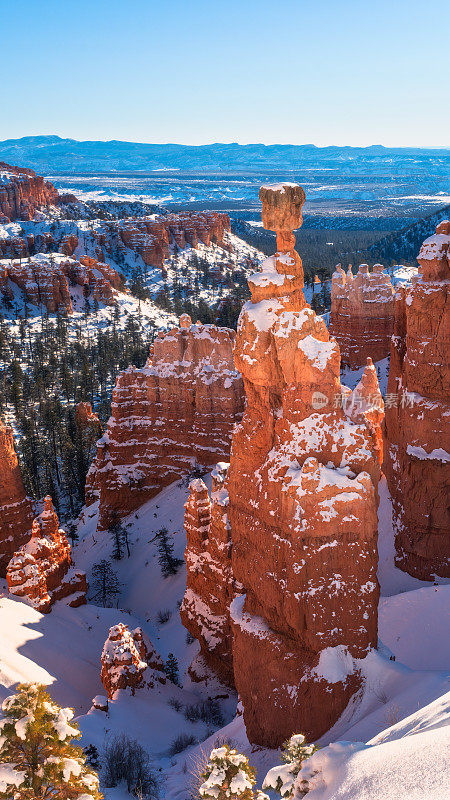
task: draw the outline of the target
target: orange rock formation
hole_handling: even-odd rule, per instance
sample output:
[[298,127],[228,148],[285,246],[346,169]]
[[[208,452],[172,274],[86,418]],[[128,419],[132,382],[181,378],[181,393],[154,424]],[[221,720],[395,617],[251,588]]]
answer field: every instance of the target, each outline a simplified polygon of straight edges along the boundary
[[38,176],[33,170],[9,165],[4,162],[0,162],[0,221],[21,220],[28,220],[32,219],[36,211],[42,207],[58,204],[59,200],[58,192],[50,182],[46,182],[42,176]]
[[432,580],[435,575],[450,577],[450,514],[449,510],[450,478],[449,428],[450,416],[450,221],[439,223],[435,234],[424,241],[418,256],[420,274],[411,285],[399,287],[395,300],[395,327],[392,342],[385,426],[386,443],[384,468],[393,501],[393,515],[396,538],[396,562],[400,568],[421,579]]
[[[185,505],[185,525],[187,540],[185,555],[187,570],[187,588],[180,611],[182,623],[200,643],[202,656],[208,665],[226,684],[233,684],[232,641],[229,607],[236,591],[231,564],[231,532],[227,517],[228,495],[226,484],[228,464],[220,462],[212,472],[213,479],[211,501],[205,483],[199,478],[190,482],[190,497]],[[190,670],[191,677],[196,678],[196,666],[195,661]]]
[[166,682],[163,662],[150,641],[141,628],[137,628],[131,632],[125,624],[119,623],[110,629],[108,638],[105,643],[101,657],[101,680],[107,692],[108,698],[112,699],[117,690],[129,688],[134,695],[136,688],[147,686],[151,688]]
[[234,430],[228,478],[228,514],[232,535],[232,566],[234,577],[244,589],[231,603],[234,678],[243,706],[249,741],[275,748],[297,729],[314,741],[333,725],[362,681],[356,662],[377,644],[377,486],[380,474],[380,423],[382,403],[373,366],[369,362],[360,386],[354,393],[340,385],[340,354],[336,340],[330,338],[324,322],[306,304],[302,290],[303,274],[301,259],[294,249],[293,229],[300,227],[304,193],[300,186],[285,184],[261,189],[263,225],[277,231],[278,252],[263,262],[262,271],[249,277],[252,299],[242,309],[235,344],[235,363],[243,378],[247,402],[242,422]]
[[234,368],[232,353],[233,330],[209,325],[192,325],[189,317],[185,314],[181,327],[158,335],[145,367],[141,370],[131,366],[119,375],[113,395],[112,412],[105,435],[99,440],[97,456],[88,475],[86,487],[86,504],[100,497],[99,530],[106,529],[113,520],[124,516],[158,493],[162,487],[190,472],[195,465],[210,466],[219,459],[228,457],[233,423],[241,417],[243,406],[243,390],[241,378]]
[[117,290],[121,284],[120,276],[114,269],[89,257],[81,257],[79,261],[59,254],[48,254],[39,253],[19,262],[11,261],[1,266],[0,281],[0,290],[7,296],[11,296],[11,288],[8,283],[8,278],[22,289],[29,302],[38,306],[42,304],[51,312],[55,312],[58,307],[64,307],[69,314],[72,309],[68,280],[83,287],[87,286],[92,293],[92,298],[109,305],[113,304]]
[[339,264],[332,277],[330,322],[329,329],[330,335],[334,336],[339,344],[342,362],[353,369],[357,368],[365,364],[367,357],[371,357],[375,362],[389,355],[394,319],[394,289],[388,275],[383,272],[383,266],[377,263],[370,274],[367,264],[361,264],[357,273],[354,277],[350,266],[346,273]]
[[15,551],[25,542],[28,537],[33,518],[32,504],[30,499],[26,495],[17,456],[14,447],[13,431],[11,427],[4,425],[0,418],[0,577],[5,577],[7,565]]
[[58,518],[53,508],[51,497],[46,496],[44,511],[32,522],[31,539],[17,550],[7,567],[7,580],[10,593],[26,599],[38,610],[44,613],[49,612],[53,603],[57,600],[69,597],[68,605],[75,607],[85,603],[87,587],[85,573],[75,570],[71,565],[71,549],[63,530],[59,528]]

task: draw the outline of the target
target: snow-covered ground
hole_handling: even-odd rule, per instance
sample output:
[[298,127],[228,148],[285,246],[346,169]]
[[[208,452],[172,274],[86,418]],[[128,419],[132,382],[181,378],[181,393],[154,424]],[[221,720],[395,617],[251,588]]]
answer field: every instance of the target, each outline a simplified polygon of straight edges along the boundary
[[[83,734],[83,745],[94,744],[101,750],[105,737],[124,731],[137,738],[150,753],[161,780],[161,789],[164,800],[185,800],[196,762],[219,741],[226,740],[247,754],[258,771],[258,786],[269,768],[279,762],[279,754],[249,745],[241,715],[235,716],[237,698],[234,693],[217,684],[192,684],[186,670],[199,649],[197,643],[189,644],[177,610],[185,589],[185,564],[174,577],[162,578],[154,535],[164,526],[173,538],[176,556],[182,558],[185,545],[183,509],[188,493],[186,480],[171,485],[125,520],[131,545],[131,557],[111,562],[123,586],[117,608],[107,610],[92,604],[73,610],[60,601],[46,617],[6,594],[0,598],[0,626],[2,645],[0,668],[0,698],[6,696],[17,681],[39,680],[50,685],[50,692],[57,702],[74,706]],[[443,749],[450,720],[449,670],[450,664],[449,628],[450,584],[434,585],[416,580],[397,569],[393,562],[393,537],[390,499],[384,479],[380,488],[379,539],[381,599],[379,609],[379,650],[358,663],[365,677],[365,690],[355,697],[333,728],[319,741],[326,764],[324,781],[310,796],[316,800],[386,800],[412,797],[416,800],[445,800],[437,789],[444,781]],[[142,626],[165,661],[171,651],[179,661],[181,688],[169,683],[157,690],[138,690],[134,698],[123,691],[107,713],[91,708],[91,698],[104,692],[100,680],[100,654],[110,626],[118,622]],[[94,563],[111,556],[113,544],[107,533],[96,533],[97,509],[95,504],[81,513],[78,529],[80,539],[73,552],[76,565],[90,573]],[[183,707],[209,695],[219,696],[225,725],[217,731],[203,722],[190,723],[183,715]],[[191,735],[199,742],[173,757],[168,754],[171,743],[180,734]],[[327,744],[338,741],[370,743],[364,750],[344,746],[330,751]],[[105,790],[106,800],[130,800],[124,789]],[[165,612],[168,621],[161,623],[158,612]],[[173,699],[182,705],[179,712],[171,705]],[[416,793],[409,788],[415,783]]]

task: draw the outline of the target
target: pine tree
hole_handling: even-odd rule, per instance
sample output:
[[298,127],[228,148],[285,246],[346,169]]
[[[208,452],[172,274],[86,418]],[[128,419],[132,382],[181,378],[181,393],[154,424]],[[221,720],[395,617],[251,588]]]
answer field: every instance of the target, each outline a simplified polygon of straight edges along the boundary
[[314,744],[308,745],[305,741],[305,737],[301,734],[295,734],[283,744],[281,757],[285,763],[281,765],[273,767],[267,774],[263,783],[263,789],[273,789],[284,798],[291,800],[294,796],[297,777],[302,767],[303,762],[316,752],[317,748]]
[[[253,791],[253,787],[256,781],[255,776],[255,771],[249,764],[247,757],[230,748],[227,744],[211,751],[209,758],[204,771],[201,776],[203,781],[199,789],[200,796],[206,800],[253,800],[255,796]],[[268,797],[259,791],[256,796],[261,800]]]
[[177,685],[180,685],[179,676],[179,667],[178,662],[176,658],[173,653],[169,653],[164,669],[165,672],[170,681]]
[[174,543],[169,538],[167,528],[164,527],[160,529],[157,535],[158,541],[158,559],[161,569],[162,574],[164,578],[177,573],[179,567],[183,562],[179,559],[173,556]]
[[81,747],[74,745],[72,740],[81,736],[77,725],[71,722],[73,715],[72,709],[59,707],[51,698],[42,684],[20,684],[18,693],[7,697],[1,706],[5,717],[1,720],[0,753],[0,800],[31,800],[38,798],[53,800],[75,800],[80,797],[84,800],[100,800],[103,796],[99,791],[98,775],[86,764],[86,757]]
[[91,584],[94,591],[92,599],[100,602],[103,607],[109,606],[113,599],[120,594],[120,583],[115,572],[112,569],[108,561],[104,559],[93,566],[92,573],[92,580]]

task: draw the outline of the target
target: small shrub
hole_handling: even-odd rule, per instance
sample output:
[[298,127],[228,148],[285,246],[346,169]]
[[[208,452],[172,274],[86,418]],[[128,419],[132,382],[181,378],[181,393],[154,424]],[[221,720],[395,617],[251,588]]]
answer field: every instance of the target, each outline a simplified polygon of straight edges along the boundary
[[102,762],[103,766],[103,782],[106,787],[112,788],[124,781],[127,786],[127,791],[140,799],[157,797],[159,792],[158,782],[151,765],[150,756],[137,741],[123,734],[110,738],[104,745]]
[[206,724],[215,726],[216,727],[221,727],[224,722],[223,714],[220,707],[219,703],[211,698],[199,701],[197,703],[186,706],[184,713],[186,720],[193,723],[199,721],[205,722]]
[[175,698],[170,698],[168,701],[168,705],[173,708],[176,712],[180,713],[183,707],[182,703],[177,699]]
[[172,615],[172,614],[171,610],[167,609],[163,609],[165,610],[160,610],[157,615],[157,622],[159,625],[163,625],[167,623],[170,619]]
[[169,749],[169,755],[172,756],[176,755],[182,752],[191,746],[197,743],[196,737],[191,734],[182,733],[175,738],[172,742]]

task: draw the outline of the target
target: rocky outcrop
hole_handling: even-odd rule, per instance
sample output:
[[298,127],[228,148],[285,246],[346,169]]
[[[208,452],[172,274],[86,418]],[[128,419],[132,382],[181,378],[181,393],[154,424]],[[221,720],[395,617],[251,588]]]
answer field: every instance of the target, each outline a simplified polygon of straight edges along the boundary
[[392,341],[385,426],[385,457],[384,468],[393,502],[393,515],[397,566],[422,580],[433,580],[435,575],[450,577],[450,516],[448,499],[450,495],[450,455],[448,451],[450,412],[450,222],[444,221],[436,228],[436,234],[424,241],[418,256],[420,274],[411,284],[398,288],[395,299],[395,326]]
[[108,698],[112,699],[116,691],[120,689],[130,689],[133,695],[136,689],[146,686],[150,688],[166,683],[166,679],[163,662],[150,641],[140,628],[130,631],[124,623],[119,623],[110,629],[108,638],[105,643],[101,657],[101,680],[107,692]]
[[8,279],[21,289],[30,303],[37,306],[44,305],[49,312],[55,312],[57,308],[63,308],[69,313],[73,312],[69,288],[69,283],[86,287],[92,298],[107,305],[114,304],[117,290],[121,285],[121,279],[118,273],[108,265],[89,257],[82,257],[78,260],[58,254],[47,254],[39,253],[19,262],[13,260],[2,265],[3,276],[0,280],[0,289],[6,297],[12,295]]
[[40,253],[61,253],[68,256],[72,256],[78,244],[78,237],[74,234],[65,234],[62,228],[58,228],[52,233],[46,231],[34,234],[29,233],[26,237],[14,235],[9,231],[3,230],[7,234],[0,239],[0,256],[3,258],[25,258]]
[[58,204],[59,200],[58,192],[50,182],[46,182],[42,176],[38,176],[33,170],[9,165],[4,162],[0,162],[0,221],[29,220],[33,218],[36,211],[40,208]]
[[[180,611],[182,623],[200,643],[202,656],[208,666],[227,684],[233,684],[232,639],[229,608],[236,593],[236,589],[231,564],[231,532],[227,517],[228,495],[226,484],[228,464],[220,462],[212,472],[212,491],[210,499],[207,487],[200,478],[190,482],[190,497],[185,505],[185,526],[187,541],[185,556],[187,571],[187,587]],[[191,677],[196,680],[196,666],[195,661],[190,670]]]
[[13,431],[11,427],[5,426],[0,418],[0,577],[5,577],[7,566],[13,554],[28,538],[33,518],[32,502],[26,495],[21,473],[14,446]]
[[375,362],[389,356],[394,317],[394,289],[388,275],[384,273],[382,264],[374,264],[372,273],[366,264],[361,264],[357,273],[354,277],[350,266],[346,273],[339,264],[332,277],[330,322],[329,329],[330,335],[334,336],[339,344],[342,362],[354,370],[365,364],[367,357],[371,357]]
[[236,687],[243,704],[244,722],[251,742],[275,748],[295,731],[301,730],[310,741],[318,738],[334,724],[362,682],[356,661],[377,645],[377,486],[380,475],[380,425],[383,408],[373,365],[368,363],[360,386],[353,392],[340,384],[340,352],[323,321],[304,302],[302,261],[295,251],[292,230],[300,226],[304,193],[300,186],[285,184],[261,189],[263,226],[277,232],[277,253],[263,262],[262,271],[248,278],[252,297],[241,312],[235,344],[235,364],[242,374],[248,403],[241,424],[235,426],[228,477],[228,517],[231,527],[233,576],[244,588],[231,604],[233,666]]
[[58,517],[54,511],[51,498],[46,496],[44,511],[33,521],[31,529],[31,538],[17,550],[7,567],[7,580],[10,593],[26,599],[38,610],[44,613],[49,612],[54,601],[69,597],[68,604],[74,608],[86,602],[87,583],[85,573],[74,569],[71,560],[71,549],[65,534],[59,527]]
[[107,528],[113,520],[124,516],[158,493],[160,489],[190,472],[196,465],[209,466],[228,457],[233,423],[242,416],[243,394],[242,380],[234,367],[232,353],[233,331],[210,325],[192,325],[189,317],[184,315],[180,326],[157,336],[145,367],[141,369],[131,366],[119,375],[113,394],[112,413],[105,434],[98,443],[97,456],[88,474],[86,488],[86,504],[100,497],[99,530]]
[[215,212],[183,212],[161,216],[141,217],[105,222],[103,230],[90,232],[97,242],[96,256],[103,260],[103,252],[110,256],[124,254],[127,248],[140,255],[146,265],[161,268],[171,252],[171,245],[183,249],[188,245],[195,249],[202,243],[207,246],[214,244],[230,250],[230,245],[225,241],[224,234],[231,229],[229,215]]
[[91,402],[80,402],[76,405],[75,412],[75,421],[79,430],[83,432],[87,430],[91,431],[98,436],[100,435],[102,429],[100,421],[97,414],[92,409]]

